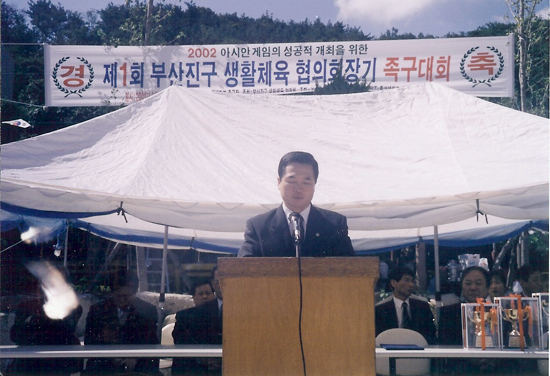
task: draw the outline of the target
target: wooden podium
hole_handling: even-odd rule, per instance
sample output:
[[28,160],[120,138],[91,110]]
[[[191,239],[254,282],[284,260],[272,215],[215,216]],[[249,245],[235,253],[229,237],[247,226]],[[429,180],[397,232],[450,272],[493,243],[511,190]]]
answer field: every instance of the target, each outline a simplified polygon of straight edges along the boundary
[[[299,333],[300,289],[297,258],[218,258],[218,269],[223,295],[223,376],[298,376],[304,374]],[[302,340],[307,376],[336,376],[375,375],[374,285],[379,275],[379,262],[377,257],[338,257],[334,258],[302,258]]]

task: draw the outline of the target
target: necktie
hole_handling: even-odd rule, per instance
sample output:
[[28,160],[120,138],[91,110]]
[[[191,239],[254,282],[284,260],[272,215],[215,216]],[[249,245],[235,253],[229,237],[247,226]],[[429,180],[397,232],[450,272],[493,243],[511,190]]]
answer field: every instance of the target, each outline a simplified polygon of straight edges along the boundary
[[123,310],[119,309],[119,324],[124,326],[127,319],[128,315],[128,310]]
[[304,228],[304,222],[303,218],[300,214],[296,212],[292,212],[289,216],[290,221],[292,224],[292,217],[296,217],[299,227],[300,235],[303,241],[305,235]]
[[403,302],[402,305],[402,328],[410,329],[411,327],[411,321],[408,310],[408,304],[405,302]]

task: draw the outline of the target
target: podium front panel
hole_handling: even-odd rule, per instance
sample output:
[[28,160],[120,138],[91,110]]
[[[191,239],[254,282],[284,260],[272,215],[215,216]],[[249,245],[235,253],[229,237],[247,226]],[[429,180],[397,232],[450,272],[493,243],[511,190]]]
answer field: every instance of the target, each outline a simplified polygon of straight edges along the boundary
[[[300,301],[300,281],[298,275],[298,260],[294,258],[220,258],[217,263],[224,296],[223,376],[291,376],[304,374],[299,335]],[[302,338],[307,375],[311,376],[332,375],[375,375],[374,285],[378,276],[378,258],[351,257],[347,258],[302,258]]]

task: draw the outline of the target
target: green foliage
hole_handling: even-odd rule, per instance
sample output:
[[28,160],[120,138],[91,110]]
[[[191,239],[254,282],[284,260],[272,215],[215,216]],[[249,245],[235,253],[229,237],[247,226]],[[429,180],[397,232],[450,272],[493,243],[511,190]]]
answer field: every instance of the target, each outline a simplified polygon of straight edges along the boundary
[[2,17],[1,27],[2,43],[36,43],[38,36],[27,26],[24,14],[18,11],[4,2],[1,2],[1,13]]
[[547,18],[545,20],[538,18],[533,23],[530,43],[528,53],[529,58],[527,66],[527,111],[533,114],[549,118],[549,94],[550,90],[549,79],[549,58],[550,54],[549,47],[550,22]]
[[346,94],[364,92],[369,91],[370,85],[368,85],[365,80],[360,80],[356,82],[350,82],[345,76],[342,72],[341,67],[330,83],[323,86],[316,85],[316,87],[313,94],[318,95],[323,95]]
[[82,18],[78,12],[67,11],[60,5],[55,5],[49,0],[30,0],[28,4],[30,9],[25,13],[29,16],[34,31],[38,37],[35,42],[61,45],[68,44],[96,44],[99,42],[98,38],[93,36],[89,26]]
[[[2,142],[9,142],[54,130],[98,116],[117,109],[113,106],[93,107],[41,108],[44,101],[43,52],[40,43],[86,45],[141,45],[145,43],[147,0],[129,0],[123,5],[110,4],[102,10],[90,11],[85,15],[65,10],[60,4],[56,5],[49,0],[29,0],[29,11],[21,12],[2,1],[2,35],[3,49],[10,54],[15,63],[13,80],[16,84],[13,98],[6,98],[24,104],[2,101],[2,120],[24,118],[36,127],[23,130],[3,127]],[[365,41],[374,39],[357,28],[338,23],[323,23],[320,19],[284,22],[274,18],[267,12],[257,19],[237,14],[217,14],[208,8],[198,6],[193,2],[186,2],[184,6],[168,4],[163,0],[156,0],[151,10],[151,30],[149,36],[149,45],[162,45],[241,44],[346,41]],[[548,117],[549,63],[548,37],[550,33],[548,20],[536,18],[531,27],[531,39],[528,52],[531,59],[528,66],[529,82],[527,90],[528,111],[538,115]],[[340,75],[327,85],[316,89],[315,94],[351,93],[369,90],[366,82],[350,82]],[[474,37],[506,35],[514,30],[515,24],[492,22],[469,32],[451,33],[446,37]],[[435,38],[431,35],[402,33],[393,28],[380,36],[379,40]],[[518,109],[518,99],[502,98],[487,98],[487,100]],[[31,23],[26,22],[25,15]],[[27,43],[37,45],[21,45]]]
[[[527,89],[527,105],[526,112],[549,118],[549,93],[550,89],[549,82],[549,48],[550,20],[536,17],[532,21],[529,35],[527,71],[528,84]],[[463,37],[472,37],[505,36],[516,31],[516,25],[511,23],[502,23],[492,22],[480,27],[473,31],[460,35]],[[514,85],[516,94],[514,98],[483,98],[491,102],[516,109],[519,109],[519,83],[518,64],[516,64],[515,81]],[[519,60],[519,50],[516,46],[515,50],[517,63]]]
[[428,34],[429,35],[424,35],[423,33],[419,33],[418,36],[413,35],[415,34],[409,33],[399,34],[399,33],[398,29],[392,27],[392,31],[388,30],[384,33],[380,35],[379,40],[396,40],[419,39],[432,39],[436,38],[432,35]]

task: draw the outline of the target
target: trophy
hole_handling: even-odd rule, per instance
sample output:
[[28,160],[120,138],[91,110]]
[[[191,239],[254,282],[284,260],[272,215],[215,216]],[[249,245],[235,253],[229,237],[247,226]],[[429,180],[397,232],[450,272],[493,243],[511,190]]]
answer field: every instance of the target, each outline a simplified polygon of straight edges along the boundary
[[501,348],[501,343],[500,328],[501,326],[499,310],[497,305],[490,303],[486,303],[483,299],[479,299],[477,303],[461,303],[461,317],[463,340],[464,348],[480,348],[484,350],[487,348]]
[[496,321],[496,313],[493,308],[492,310],[487,312],[482,312],[477,309],[475,310],[468,311],[468,317],[471,322],[475,324],[475,347],[482,347],[482,339],[484,335],[485,341],[485,347],[494,347],[492,335],[486,333],[483,329],[486,324],[488,324],[492,327],[494,325],[494,321]]
[[520,310],[513,308],[509,308],[503,309],[503,313],[502,318],[511,323],[512,329],[509,333],[509,338],[508,347],[513,348],[517,348],[521,347],[521,334],[518,328],[520,322],[526,321],[530,317],[531,313],[530,307],[525,307],[525,309],[521,310],[521,318],[520,315]]
[[541,299],[541,305],[543,329],[547,329],[543,331],[543,348],[548,348],[548,342],[549,332],[548,328],[549,312],[549,301],[544,299]]
[[549,301],[547,300],[541,300],[541,304],[543,315],[543,323],[548,323],[549,317]]

